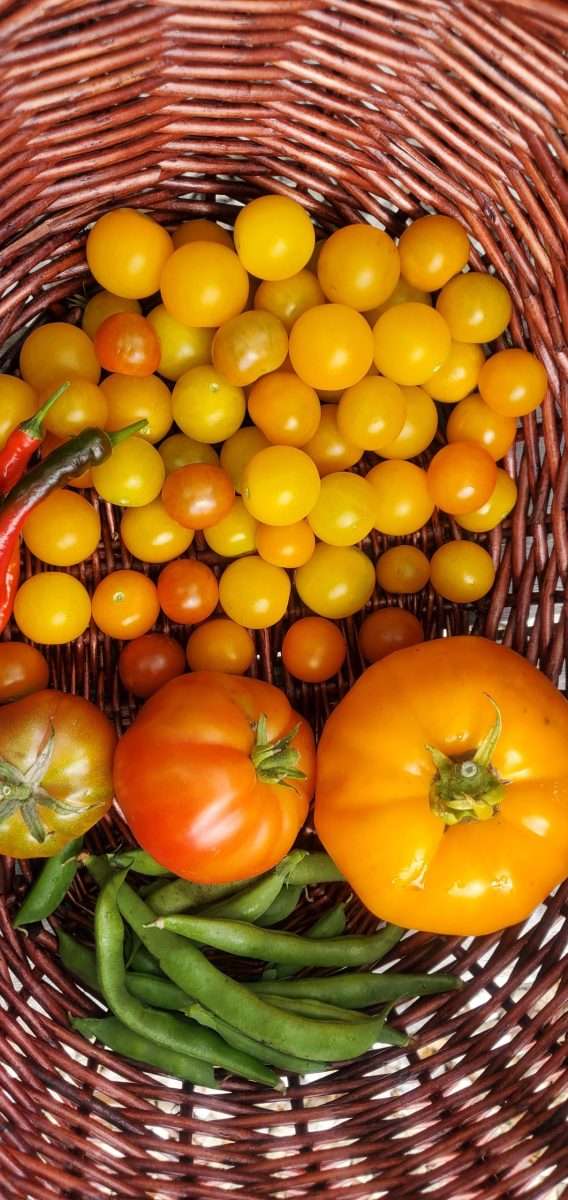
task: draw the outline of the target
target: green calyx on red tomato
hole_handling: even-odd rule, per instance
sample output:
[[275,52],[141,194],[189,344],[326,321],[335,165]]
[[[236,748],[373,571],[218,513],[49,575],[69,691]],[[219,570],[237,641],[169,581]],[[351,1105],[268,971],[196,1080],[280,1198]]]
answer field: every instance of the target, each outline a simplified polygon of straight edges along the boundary
[[83,698],[46,689],[0,709],[0,853],[16,857],[52,857],[71,839],[88,830],[109,808],[112,798],[112,759],[117,737],[110,723],[98,709]]

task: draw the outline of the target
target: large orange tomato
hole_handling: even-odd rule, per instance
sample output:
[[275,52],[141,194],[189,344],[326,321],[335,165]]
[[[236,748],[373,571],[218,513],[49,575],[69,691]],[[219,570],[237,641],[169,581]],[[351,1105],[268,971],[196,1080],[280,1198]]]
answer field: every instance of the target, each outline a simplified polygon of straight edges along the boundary
[[286,696],[274,686],[255,679],[214,672],[200,671],[174,679],[150,698],[120,743],[116,752],[114,780],[117,797],[137,841],[163,865],[181,876],[204,884],[246,879],[272,868],[290,848],[306,816],[314,785],[315,755],[313,735],[307,723],[292,710]]
[[514,652],[482,638],[460,637],[431,641],[399,651],[370,667],[336,708],[327,723],[319,746],[316,826],[322,842],[361,899],[376,915],[404,926],[437,933],[471,935],[488,933],[523,920],[568,873],[568,704],[545,676]]

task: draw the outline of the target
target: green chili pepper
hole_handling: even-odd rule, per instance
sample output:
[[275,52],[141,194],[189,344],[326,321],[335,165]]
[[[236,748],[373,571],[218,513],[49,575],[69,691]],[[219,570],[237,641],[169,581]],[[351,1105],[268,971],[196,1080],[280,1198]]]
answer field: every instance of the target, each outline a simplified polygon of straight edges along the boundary
[[71,1026],[86,1038],[94,1037],[98,1041],[116,1052],[143,1064],[158,1069],[161,1073],[204,1086],[213,1088],[217,1086],[212,1068],[206,1063],[195,1059],[185,1054],[171,1050],[132,1030],[115,1017],[111,1016],[102,1019],[80,1018],[71,1018]]
[[50,916],[57,908],[66,894],[75,876],[78,866],[77,856],[82,847],[83,839],[81,836],[72,840],[60,851],[46,861],[40,873],[30,889],[13,921],[14,928],[40,921]]

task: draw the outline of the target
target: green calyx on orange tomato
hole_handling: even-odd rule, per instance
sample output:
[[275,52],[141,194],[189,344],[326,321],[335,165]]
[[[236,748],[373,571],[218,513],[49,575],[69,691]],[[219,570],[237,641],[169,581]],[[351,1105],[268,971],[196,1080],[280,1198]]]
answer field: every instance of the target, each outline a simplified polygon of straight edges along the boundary
[[447,826],[454,825],[462,821],[479,820],[484,821],[490,819],[497,811],[503,795],[503,784],[491,763],[491,758],[502,729],[502,720],[499,708],[494,704],[496,715],[495,722],[472,756],[456,760],[431,745],[426,746],[438,771],[430,786],[430,803],[433,811],[442,818]]

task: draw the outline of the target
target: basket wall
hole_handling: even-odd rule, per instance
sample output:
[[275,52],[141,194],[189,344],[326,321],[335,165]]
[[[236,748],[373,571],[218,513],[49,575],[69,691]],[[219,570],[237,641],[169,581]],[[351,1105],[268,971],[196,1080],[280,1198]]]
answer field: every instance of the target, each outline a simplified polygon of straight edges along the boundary
[[[519,481],[519,501],[511,522],[485,539],[498,568],[494,592],[478,609],[454,608],[427,591],[413,602],[430,636],[471,630],[503,641],[539,664],[556,682],[565,683],[568,459],[564,451],[568,418],[566,257],[568,244],[566,165],[568,8],[554,0],[467,0],[248,0],[141,0],[0,0],[0,278],[1,370],[13,369],[24,330],[43,319],[80,319],[77,295],[88,285],[84,256],[85,229],[100,213],[120,202],[144,207],[170,225],[188,216],[213,214],[231,223],[235,203],[272,189],[299,197],[323,230],[367,216],[395,232],[423,211],[441,211],[461,218],[474,238],[474,264],[495,269],[514,296],[514,343],[532,348],[545,361],[552,387],[542,412],[525,419],[510,463]],[[568,1179],[566,1119],[566,1007],[562,992],[566,891],[550,899],[526,929],[466,942],[413,935],[397,951],[405,969],[457,968],[468,983],[462,996],[417,1001],[404,1016],[421,1032],[413,1052],[382,1051],[319,1081],[293,1083],[283,1099],[238,1081],[226,1092],[205,1096],[154,1077],[86,1043],[67,1028],[67,1014],[93,1012],[94,1004],[60,971],[51,934],[14,935],[8,919],[29,877],[7,862],[0,911],[0,1195],[8,1200],[93,1200],[109,1196],[132,1200],[221,1200],[230,1188],[247,1199],[328,1196],[506,1200],[556,1198]],[[133,715],[116,677],[115,647],[93,630],[78,644],[51,651],[52,682],[99,700],[123,727]],[[361,670],[353,622],[346,622],[350,660],[340,678],[318,689],[282,681],[319,730],[329,708]],[[102,544],[94,562],[77,569],[88,585],[129,560],[119,541],[114,513],[104,507]],[[278,627],[258,636],[258,673],[280,681]],[[70,927],[84,927],[92,895],[80,881],[63,914]],[[448,536],[448,524],[435,523],[426,536],[429,550]],[[371,928],[371,919],[350,901],[351,928]],[[317,893],[297,918],[300,928],[324,899]],[[96,840],[122,832],[117,818]],[[383,546],[379,537],[368,548],[375,556]]]

